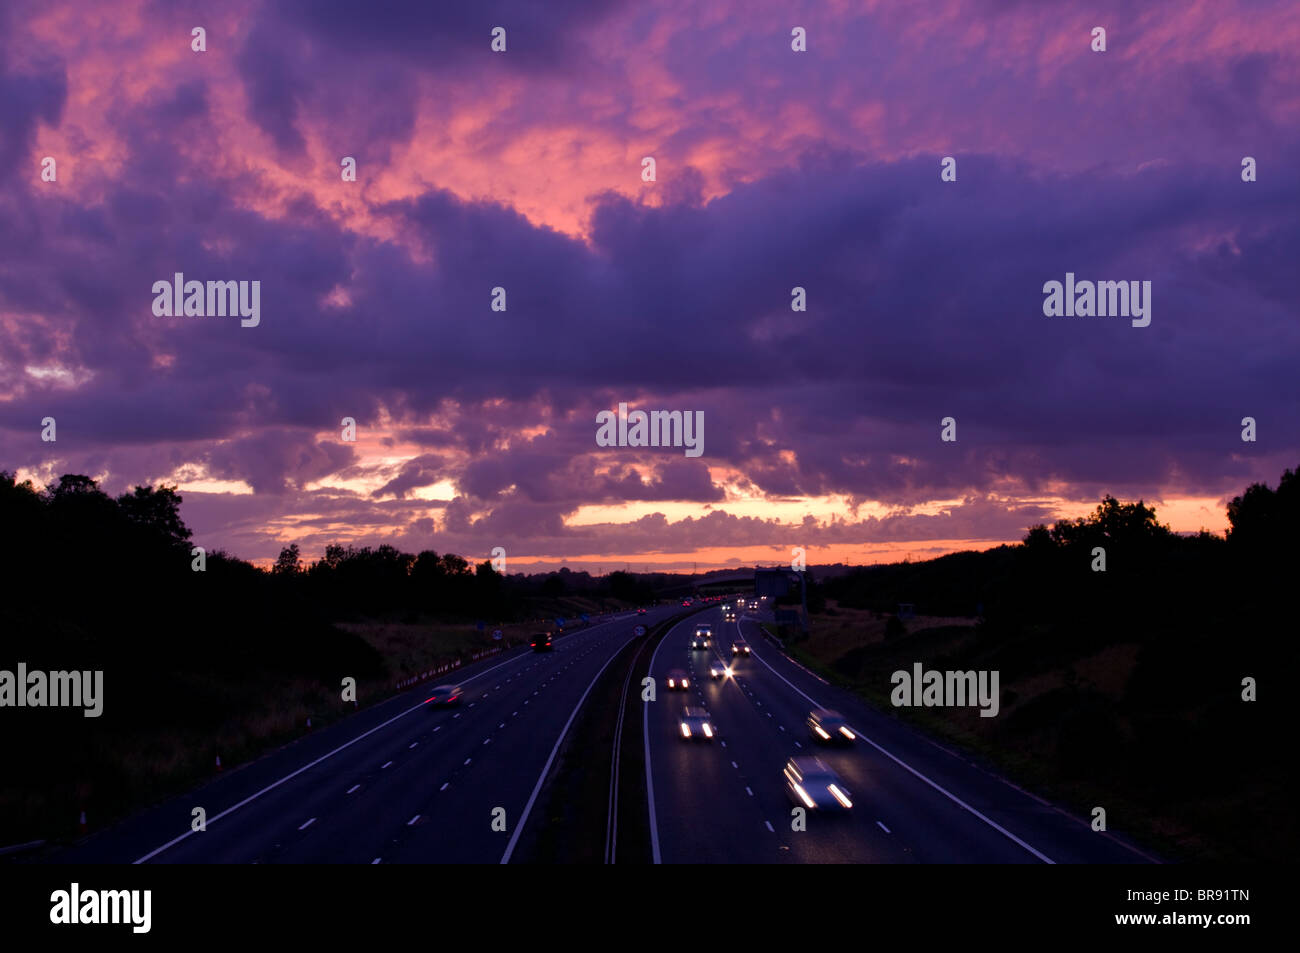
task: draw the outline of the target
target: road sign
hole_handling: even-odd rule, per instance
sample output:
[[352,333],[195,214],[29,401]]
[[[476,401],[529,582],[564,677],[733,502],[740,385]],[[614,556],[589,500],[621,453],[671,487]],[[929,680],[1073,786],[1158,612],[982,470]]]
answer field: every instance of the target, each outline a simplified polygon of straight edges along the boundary
[[501,640],[503,637],[502,631],[499,629],[495,629],[492,634],[492,638],[495,640]]
[[638,624],[634,628],[634,635],[639,637],[646,635],[646,626]]

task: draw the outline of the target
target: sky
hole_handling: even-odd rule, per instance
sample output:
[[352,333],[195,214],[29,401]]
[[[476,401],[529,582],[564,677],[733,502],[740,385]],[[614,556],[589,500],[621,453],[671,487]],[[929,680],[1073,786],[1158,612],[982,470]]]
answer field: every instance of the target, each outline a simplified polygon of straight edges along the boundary
[[[138,484],[176,484],[196,543],[266,564],[293,541],[310,560],[332,542],[454,552],[477,562],[504,548],[509,570],[724,567],[785,562],[801,546],[809,563],[894,561],[1018,541],[1030,525],[1088,513],[1105,494],[1150,502],[1176,531],[1224,531],[1229,498],[1299,463],[1300,5],[1283,2],[763,2],[472,2],[6,0],[0,15],[0,467],[42,485],[64,473],[86,473],[114,494]],[[703,449],[600,445],[597,415],[620,406],[703,415]],[[1149,326],[1122,316],[1046,316],[1044,283],[1077,280],[1151,282]],[[259,281],[257,326],[228,315],[156,315],[154,282]]]

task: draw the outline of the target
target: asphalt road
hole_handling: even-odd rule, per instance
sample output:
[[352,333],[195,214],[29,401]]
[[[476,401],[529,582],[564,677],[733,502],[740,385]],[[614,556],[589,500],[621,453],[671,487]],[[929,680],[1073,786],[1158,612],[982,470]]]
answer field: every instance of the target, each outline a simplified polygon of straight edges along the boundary
[[[1154,860],[1113,834],[1093,831],[1087,823],[929,740],[924,734],[835,687],[791,660],[763,636],[756,618],[741,613],[736,623],[725,623],[716,609],[677,623],[658,647],[650,669],[657,682],[657,701],[645,704],[645,749],[652,785],[650,818],[662,863],[846,862],[859,863],[1142,863]],[[817,754],[839,774],[852,794],[854,809],[839,815],[808,812],[806,831],[792,831],[792,807],[785,791],[782,771],[789,756]],[[805,725],[809,710],[820,707],[837,709],[860,737],[850,748],[826,748],[816,744]],[[687,704],[706,707],[719,735],[710,742],[683,739],[678,718]],[[711,682],[707,666],[714,657],[730,658],[731,639],[740,633],[752,647],[752,656],[735,660],[735,677]],[[711,623],[715,637],[712,651],[690,651],[690,637],[699,622]],[[689,693],[665,691],[665,675],[673,667],[685,668],[693,683]]]
[[[581,699],[608,660],[633,636],[634,624],[652,624],[678,610],[661,606],[640,617],[633,613],[556,639],[553,652],[536,654],[527,649],[479,662],[416,687],[222,776],[186,795],[143,812],[48,859],[64,863],[301,863],[502,862],[511,850],[549,760]],[[466,692],[458,709],[424,706],[430,686],[447,681],[461,684]],[[206,810],[207,830],[191,831],[192,808]],[[493,830],[495,808],[504,809],[504,830]]]
[[[724,623],[716,607],[675,624],[654,651],[650,671],[657,681],[656,701],[644,703],[643,744],[649,781],[649,821],[655,857],[669,863],[1137,863],[1153,860],[1114,834],[1093,832],[1088,824],[927,738],[922,732],[832,686],[789,659],[762,635],[757,620],[742,614],[738,623]],[[553,653],[518,651],[475,663],[344,719],[46,858],[55,863],[493,863],[527,859],[513,856],[553,758],[589,691],[639,623],[649,627],[681,610],[665,605],[640,616],[632,613],[557,639]],[[794,754],[818,754],[842,776],[855,803],[844,816],[809,812],[806,831],[795,831],[781,769]],[[840,710],[860,737],[850,748],[825,749],[815,744],[804,723],[814,706]],[[684,740],[678,718],[688,703],[708,709],[718,734],[711,742]],[[734,660],[735,678],[710,680],[707,665],[713,657],[729,658],[731,639],[741,633],[754,653]],[[423,702],[438,681],[455,681],[466,689],[460,707],[434,709]],[[712,651],[689,650],[694,625],[705,620],[715,628]],[[666,691],[665,673],[676,666],[687,670],[693,683],[688,693]],[[194,807],[206,810],[207,830],[191,830]]]

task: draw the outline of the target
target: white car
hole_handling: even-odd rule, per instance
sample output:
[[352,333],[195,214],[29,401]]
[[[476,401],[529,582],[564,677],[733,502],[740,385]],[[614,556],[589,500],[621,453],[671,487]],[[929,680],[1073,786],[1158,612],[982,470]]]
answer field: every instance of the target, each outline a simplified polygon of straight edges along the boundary
[[790,758],[784,771],[787,793],[794,804],[811,810],[826,811],[847,811],[853,807],[850,793],[838,775],[820,759],[812,756],[799,756]]
[[702,708],[694,707],[687,707],[680,720],[680,729],[682,737],[689,740],[711,740],[715,733],[707,711]]

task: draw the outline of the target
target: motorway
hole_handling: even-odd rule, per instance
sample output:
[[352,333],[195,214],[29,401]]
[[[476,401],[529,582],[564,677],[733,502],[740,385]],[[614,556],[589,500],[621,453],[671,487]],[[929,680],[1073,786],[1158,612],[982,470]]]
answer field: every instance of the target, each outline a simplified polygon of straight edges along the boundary
[[[644,744],[651,785],[651,820],[658,858],[665,863],[1146,863],[1155,859],[1108,833],[1092,831],[1089,825],[931,741],[920,732],[828,683],[788,658],[762,634],[758,617],[739,613],[736,622],[724,622],[718,609],[678,622],[658,647],[650,665],[658,686],[657,702],[645,703]],[[853,795],[854,809],[839,816],[808,812],[806,831],[795,831],[782,771],[789,756],[816,754],[839,774]],[[859,737],[851,747],[825,748],[815,744],[805,723],[810,710],[821,707],[839,710]],[[679,714],[688,704],[707,708],[718,736],[710,742],[685,740],[679,732]],[[739,634],[752,646],[752,655],[734,660],[735,677],[711,682],[707,665],[715,657],[730,659],[731,640]],[[689,649],[695,624],[710,623],[715,634],[711,651]],[[671,667],[687,670],[693,684],[687,693],[662,690]]]
[[[1155,859],[1112,833],[1092,831],[1088,824],[927,738],[921,731],[831,685],[785,656],[748,613],[727,624],[716,606],[676,622],[649,655],[650,674],[657,680],[656,700],[643,702],[633,743],[643,750],[651,857],[663,863],[1139,863]],[[43,859],[57,863],[498,863],[527,860],[514,851],[531,817],[561,744],[602,675],[627,682],[638,699],[641,687],[610,663],[643,623],[648,628],[681,612],[678,606],[660,606],[641,616],[631,612],[559,638],[550,654],[518,650],[468,665],[370,707]],[[841,775],[855,806],[843,816],[809,812],[806,830],[794,830],[781,769],[794,754],[818,754]],[[841,711],[859,737],[850,748],[824,749],[814,743],[804,722],[817,706]],[[718,735],[710,742],[684,740],[678,718],[688,703],[708,709]],[[714,657],[730,658],[731,640],[741,634],[754,654],[733,660],[734,678],[710,680],[707,666]],[[459,707],[435,709],[424,704],[431,686],[449,680],[465,687]],[[689,638],[699,622],[713,625],[713,649],[690,651]],[[670,668],[685,668],[694,683],[686,693],[666,691],[665,678]],[[194,807],[206,811],[207,830],[191,830]]]
[[[533,653],[526,648],[478,662],[434,679],[312,734],[182,796],[143,812],[50,858],[59,863],[498,863],[509,860],[556,747],[586,692],[611,658],[632,638],[635,624],[650,625],[680,610],[661,606],[642,616],[630,613],[556,639],[552,653]],[[423,704],[431,686],[449,681],[464,686],[460,707],[435,708]],[[206,810],[207,830],[191,831],[192,808]],[[505,810],[505,831],[493,829],[493,811]]]

